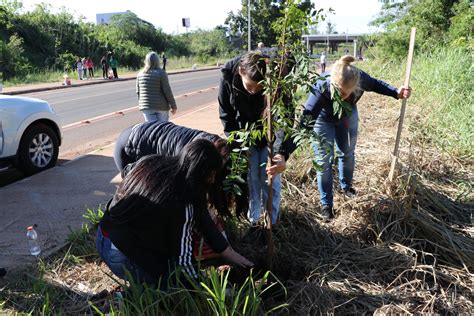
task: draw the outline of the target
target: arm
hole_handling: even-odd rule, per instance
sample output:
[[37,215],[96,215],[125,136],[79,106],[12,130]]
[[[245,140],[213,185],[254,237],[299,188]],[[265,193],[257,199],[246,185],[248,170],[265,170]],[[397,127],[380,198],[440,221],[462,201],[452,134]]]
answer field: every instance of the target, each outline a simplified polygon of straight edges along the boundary
[[176,104],[169,82],[167,74],[163,72],[163,74],[161,77],[161,84],[162,90],[169,105],[172,110],[176,111],[177,107]]
[[242,267],[252,267],[253,263],[235,251],[233,249],[229,244],[222,234],[217,228],[208,211],[209,210],[203,210],[198,212],[200,216],[196,218],[199,230],[203,235],[206,241],[211,247],[213,250],[221,255],[221,257],[233,264]]
[[219,116],[223,126],[224,127],[224,131],[226,135],[233,131],[239,130],[239,125],[236,119],[237,112],[230,103],[231,93],[228,89],[231,89],[226,83],[223,78],[221,78],[219,88],[218,98],[219,106]]
[[394,97],[392,98],[398,99],[399,92],[396,88],[383,81],[373,78],[365,72],[361,71],[360,74],[360,86],[363,91],[368,91],[373,92],[384,95]]
[[230,245],[223,235],[216,226],[210,215],[208,209],[202,210],[196,210],[196,214],[195,216],[197,229],[203,236],[206,241],[209,245],[215,252],[220,254]]

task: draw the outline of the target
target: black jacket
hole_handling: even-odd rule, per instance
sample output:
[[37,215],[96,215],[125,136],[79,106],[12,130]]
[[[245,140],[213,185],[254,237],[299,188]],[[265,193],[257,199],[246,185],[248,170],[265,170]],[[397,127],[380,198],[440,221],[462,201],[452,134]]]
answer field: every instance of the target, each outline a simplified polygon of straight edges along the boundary
[[150,200],[137,196],[120,200],[117,204],[107,208],[100,222],[100,227],[108,233],[110,239],[116,247],[134,263],[141,267],[151,276],[155,279],[171,271],[174,265],[182,267],[190,276],[196,276],[193,266],[192,244],[192,233],[194,226],[203,235],[206,241],[216,253],[220,253],[228,247],[228,242],[217,228],[206,209],[199,209],[182,201],[174,201],[165,206],[160,207],[154,204]]
[[[257,123],[257,129],[263,130],[262,124],[258,121],[262,119],[262,116],[265,106],[263,91],[253,94],[248,93],[243,86],[242,80],[238,72],[238,68],[241,56],[239,56],[224,64],[222,70],[222,76],[220,81],[218,98],[220,119],[223,125],[226,136],[231,132],[240,130],[253,123]],[[293,148],[290,144],[290,140],[284,141],[284,134],[280,131],[276,133],[276,138],[273,144],[274,153],[283,154],[287,160]],[[261,141],[257,141],[257,147],[261,148],[267,145],[267,141],[264,136]]]
[[137,161],[142,157],[152,154],[156,154],[169,157],[178,155],[184,146],[189,143],[198,138],[203,138],[213,142],[221,137],[202,131],[176,125],[170,122],[157,122],[147,122],[138,124],[133,127],[124,148],[126,154],[132,161]]

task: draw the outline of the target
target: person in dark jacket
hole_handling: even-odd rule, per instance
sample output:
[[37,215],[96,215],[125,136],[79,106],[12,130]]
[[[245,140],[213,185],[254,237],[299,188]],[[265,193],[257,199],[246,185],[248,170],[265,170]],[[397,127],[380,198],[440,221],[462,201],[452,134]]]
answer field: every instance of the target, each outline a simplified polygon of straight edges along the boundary
[[[114,161],[123,178],[131,170],[136,162],[143,157],[148,155],[155,154],[168,157],[177,156],[183,150],[184,146],[197,139],[202,138],[211,141],[219,152],[226,163],[230,163],[229,155],[232,147],[223,139],[220,136],[203,131],[177,125],[171,122],[155,121],[137,124],[126,129],[120,134],[116,142],[114,153]],[[237,184],[241,191],[241,195],[235,195],[228,191],[224,190],[222,183],[230,169],[226,168],[221,176],[215,199],[216,209],[220,215],[230,215],[229,206],[232,200],[235,204],[235,211],[236,215],[240,215],[248,211],[248,192],[245,186],[239,183]]]
[[175,282],[174,273],[176,269],[193,277],[198,277],[193,265],[192,246],[192,232],[194,227],[202,234],[215,252],[220,253],[222,258],[237,266],[248,267],[254,265],[248,259],[235,252],[216,227],[207,210],[209,201],[207,197],[211,192],[216,176],[222,171],[223,163],[221,155],[210,141],[203,139],[198,139],[185,146],[178,156],[168,157],[153,155],[142,158],[122,181],[99,224],[96,243],[99,254],[114,274],[121,278],[126,278],[126,271],[130,272],[135,281],[152,285],[159,285],[165,290],[170,282]]
[[103,79],[108,79],[108,63],[107,56],[105,53],[100,60],[103,73]]
[[[253,123],[257,125],[258,130],[264,128],[260,122],[264,114],[265,106],[262,86],[259,82],[263,80],[266,70],[266,57],[260,51],[246,53],[227,62],[222,69],[222,76],[220,81],[218,98],[220,118],[226,135],[232,132],[240,130]],[[249,220],[254,224],[258,222],[262,208],[266,208],[268,191],[267,187],[267,173],[273,177],[272,224],[276,223],[279,215],[280,197],[280,173],[286,169],[286,161],[290,153],[288,149],[287,142],[283,142],[284,137],[283,133],[277,133],[273,148],[275,153],[272,166],[266,166],[268,156],[267,141],[264,137],[254,146],[250,146],[249,153],[249,170],[247,179],[249,190]]]
[[356,192],[352,185],[355,160],[355,148],[357,139],[358,123],[358,113],[356,104],[365,91],[371,91],[397,99],[410,97],[411,89],[407,87],[396,88],[382,81],[373,78],[363,71],[351,65],[354,60],[352,56],[347,55],[340,58],[333,66],[330,76],[324,80],[318,80],[314,86],[304,106],[303,117],[306,123],[310,120],[314,122],[314,130],[317,140],[313,145],[317,164],[322,167],[322,171],[317,172],[318,189],[320,194],[321,210],[323,217],[327,220],[334,217],[333,206],[333,180],[332,165],[334,161],[334,142],[336,146],[339,168],[339,182],[342,192],[349,197],[355,196]]

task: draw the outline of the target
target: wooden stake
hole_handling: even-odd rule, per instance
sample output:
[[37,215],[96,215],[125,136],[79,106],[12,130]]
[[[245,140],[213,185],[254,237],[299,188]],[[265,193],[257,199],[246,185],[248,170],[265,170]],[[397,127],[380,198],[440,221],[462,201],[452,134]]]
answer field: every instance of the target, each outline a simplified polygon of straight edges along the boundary
[[[267,245],[268,246],[267,257],[267,269],[270,270],[272,269],[273,257],[274,249],[273,245],[272,230],[272,213],[273,188],[273,177],[268,175],[268,195],[266,209],[267,209],[266,216]],[[273,94],[269,94],[265,96],[266,102],[267,116],[268,132],[267,130],[268,150],[268,155],[267,166],[271,166],[273,163],[273,145],[272,141],[273,137],[273,130],[272,126],[273,120],[271,111]]]
[[[398,127],[396,139],[395,146],[392,157],[392,161],[390,170],[389,175],[389,180],[392,181],[394,176],[396,166],[398,161],[399,147],[403,125],[404,118],[406,109],[407,99],[403,97],[401,108]],[[412,27],[411,31],[409,49],[406,70],[404,86],[409,88],[409,86],[413,56],[415,42],[416,28]]]

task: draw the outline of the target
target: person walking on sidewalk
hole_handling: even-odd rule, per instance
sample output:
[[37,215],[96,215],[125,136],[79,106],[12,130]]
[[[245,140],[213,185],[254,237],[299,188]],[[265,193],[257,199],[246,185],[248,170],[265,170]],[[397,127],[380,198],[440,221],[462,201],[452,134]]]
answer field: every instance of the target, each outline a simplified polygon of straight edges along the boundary
[[118,79],[118,75],[117,70],[118,62],[116,58],[115,58],[113,54],[111,54],[109,61],[109,65],[113,72],[113,75],[115,79]]
[[101,59],[101,64],[103,75],[103,79],[108,79],[108,63],[107,56],[108,55],[104,54]]
[[166,71],[167,59],[166,55],[164,53],[162,54],[162,58],[163,68],[162,66],[163,71]]
[[82,74],[83,76],[83,65],[80,57],[78,57],[76,61],[76,68],[78,76],[78,80],[82,80],[83,79]]
[[324,50],[321,54],[320,59],[320,65],[321,73],[324,73],[326,69],[326,56]]
[[83,80],[87,80],[87,70],[86,59],[84,56],[82,59],[83,75]]
[[[407,87],[396,88],[380,80],[373,78],[363,71],[350,64],[355,60],[352,56],[347,55],[342,57],[332,66],[330,77],[316,82],[304,106],[303,115],[303,120],[315,122],[313,128],[317,140],[313,145],[317,164],[323,168],[317,172],[317,180],[320,197],[322,215],[327,220],[334,218],[333,205],[333,177],[332,166],[334,162],[334,143],[336,147],[339,167],[339,184],[342,191],[346,196],[351,197],[355,196],[356,192],[352,185],[355,162],[355,151],[358,129],[358,116],[357,103],[365,91],[371,91],[398,99],[410,97],[411,89]],[[337,104],[336,113],[334,109],[334,104]]]
[[87,65],[88,73],[90,79],[94,78],[94,74],[93,67],[94,69],[94,64],[91,58],[89,57],[88,56],[86,61]]
[[169,121],[169,112],[174,115],[177,111],[177,107],[168,79],[168,75],[160,67],[158,54],[154,52],[149,52],[146,56],[144,61],[145,65],[143,69],[138,73],[136,81],[136,91],[139,101],[139,110],[142,111],[144,118],[146,122],[155,121]]
[[222,172],[223,162],[221,155],[210,141],[198,139],[185,146],[178,157],[165,157],[153,155],[142,158],[123,180],[101,219],[97,233],[96,246],[101,257],[115,275],[126,280],[126,271],[129,271],[135,282],[158,286],[163,290],[167,290],[169,285],[177,285],[177,279],[186,282],[186,278],[180,278],[181,272],[195,279],[198,275],[193,263],[193,255],[192,233],[194,227],[203,234],[214,251],[221,254],[222,258],[234,265],[242,267],[250,267],[254,264],[238,253],[234,251],[212,220],[207,209],[210,197],[214,195],[212,190],[216,175]]
[[[265,108],[263,91],[263,87],[258,83],[264,78],[266,71],[266,56],[258,51],[252,51],[228,61],[222,68],[222,76],[220,81],[218,98],[220,119],[223,125],[225,134],[240,130],[251,124],[257,124],[257,129],[263,129],[261,122]],[[276,224],[279,214],[281,185],[280,180],[280,173],[286,169],[286,161],[290,153],[287,146],[288,142],[283,142],[284,137],[283,133],[278,133],[274,145],[274,165],[266,167],[268,156],[267,140],[265,136],[249,149],[249,167],[247,180],[248,184],[250,205],[248,217],[251,223],[255,224],[259,221],[262,209],[266,209],[268,192],[267,173],[273,177],[272,223]]]

